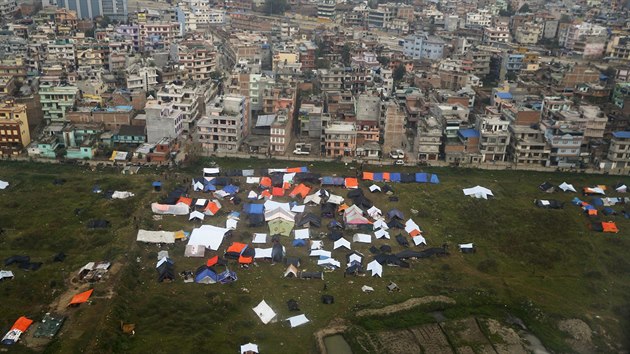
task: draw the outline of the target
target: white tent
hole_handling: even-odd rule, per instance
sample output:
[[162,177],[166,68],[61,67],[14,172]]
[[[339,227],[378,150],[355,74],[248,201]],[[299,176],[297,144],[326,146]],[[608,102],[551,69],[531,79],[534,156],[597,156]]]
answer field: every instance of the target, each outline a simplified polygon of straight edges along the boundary
[[201,258],[205,256],[205,247],[202,245],[186,245],[184,256],[187,257],[201,257]]
[[327,259],[318,260],[317,264],[321,266],[333,266],[339,268],[340,268],[341,264],[340,262],[332,258],[325,258]]
[[254,258],[258,259],[261,258],[272,258],[272,252],[273,248],[264,248],[266,249],[260,248],[255,248],[255,253]]
[[348,260],[349,264],[351,264],[353,262],[357,262],[361,263],[363,257],[359,254],[355,252],[349,255]]
[[311,242],[310,249],[313,250],[318,250],[323,249],[323,241],[321,240],[312,240]]
[[340,238],[334,242],[333,249],[336,249],[342,247],[346,247],[349,251],[351,248],[351,243],[347,240],[344,238]]
[[236,230],[238,222],[238,220],[237,219],[229,218],[226,221],[226,228],[232,230]]
[[373,224],[373,230],[381,229],[386,230],[390,229],[389,228],[386,222],[382,219],[377,219]]
[[266,203],[265,204],[265,221],[268,221],[280,218],[289,221],[294,221],[295,219],[295,214],[290,211],[290,209],[285,209],[281,207],[279,207],[271,209],[267,208]]
[[4,190],[5,189],[9,186],[9,182],[3,181],[0,180],[0,190]]
[[202,245],[205,247],[216,251],[220,246],[226,233],[230,230],[210,225],[202,225],[201,227],[193,229],[189,240],[188,245]]
[[218,190],[214,192],[213,191],[213,196],[221,199],[226,197],[230,195],[231,194],[223,190]]
[[285,173],[283,176],[283,182],[286,183],[291,183],[292,185],[293,181],[294,177],[295,177],[296,173]]
[[200,198],[196,200],[195,205],[196,206],[200,207],[204,207],[206,205],[207,201],[207,199],[201,198]]
[[258,345],[251,343],[247,343],[249,344],[241,345],[240,349],[242,354],[249,353],[247,352],[259,353],[258,346]]
[[309,239],[310,237],[310,230],[307,228],[303,229],[294,230],[294,233],[295,239]]
[[258,194],[254,191],[250,191],[247,198],[250,199],[258,199]]
[[151,208],[153,213],[163,215],[187,215],[189,212],[189,206],[184,203],[179,203],[175,205],[171,205],[155,203],[151,203]]
[[559,185],[559,188],[565,192],[569,191],[573,192],[577,192],[575,188],[574,188],[572,184],[569,184],[565,182],[563,182],[563,183]]
[[427,245],[426,240],[423,236],[420,235],[412,237],[412,239],[415,245],[418,246],[420,244],[422,244]]
[[290,323],[291,328],[292,328],[308,323],[309,321],[303,313],[302,315],[294,316],[287,319]]
[[291,207],[289,203],[281,203],[270,200],[266,200],[268,201],[265,201],[264,206],[265,210],[273,210],[279,208],[284,210],[290,213]]
[[372,242],[371,237],[371,235],[367,234],[357,233],[353,235],[353,242],[367,243],[371,243]]
[[627,191],[627,187],[625,184],[620,186],[615,189],[618,193],[626,193]]
[[263,233],[255,233],[253,237],[253,239],[252,243],[259,244],[263,243],[262,244],[266,243],[267,239],[267,234]]
[[381,188],[377,185],[374,184],[369,187],[370,192],[377,192],[375,191],[381,192]]
[[275,320],[277,315],[271,308],[263,299],[257,306],[253,308],[253,310],[261,320],[263,324],[267,324]]
[[304,198],[304,203],[307,204],[311,203],[317,205],[321,203],[321,198],[318,193],[314,194],[308,195]]
[[488,196],[494,196],[491,190],[481,186],[477,186],[469,188],[463,189],[464,194],[467,196],[471,196],[477,198],[489,199],[488,198]]
[[202,213],[198,211],[194,211],[190,213],[189,217],[189,221],[194,219],[198,219],[202,221],[204,220],[205,214]]
[[407,233],[411,233],[412,231],[416,230],[420,231],[420,228],[412,219],[408,219],[405,224],[405,230]]
[[137,235],[137,242],[156,243],[165,243],[170,244],[175,243],[175,233],[166,231],[152,231],[139,229]]
[[368,293],[369,292],[373,292],[374,290],[375,289],[369,286],[365,285],[363,286],[362,286],[361,290],[364,292]]
[[343,203],[344,199],[343,197],[337,195],[331,194],[326,202],[334,204],[339,205]]
[[367,210],[367,214],[372,218],[375,219],[381,216],[382,216],[382,211],[378,208],[374,206],[372,206]]
[[298,213],[303,213],[305,210],[305,205],[295,205],[295,206],[291,208],[291,212]]
[[321,250],[311,250],[309,256],[313,257],[314,256],[319,257],[323,257],[330,258],[332,255],[333,254],[329,251]]
[[204,189],[204,184],[198,181],[194,183],[193,184],[193,190],[196,191],[203,191]]
[[375,235],[376,239],[387,238],[385,239],[390,239],[390,235],[389,235],[388,231],[381,229],[377,229],[379,230],[375,231]]
[[218,168],[203,168],[203,171],[204,177],[210,177],[210,175],[218,175],[220,171],[220,169]]
[[14,275],[12,271],[10,271],[0,270],[0,280],[6,279],[10,279],[14,278]]
[[246,183],[249,184],[259,184],[260,182],[260,177],[247,177],[246,179]]
[[465,249],[473,249],[474,247],[473,243],[468,243],[464,244],[459,244],[459,246],[460,250]]
[[114,191],[112,195],[112,199],[124,199],[135,196],[135,194],[131,192],[125,191]]
[[379,275],[377,276],[382,277],[382,273],[383,269],[382,265],[375,260],[371,261],[373,262],[368,263],[366,270],[370,271],[373,273],[370,275],[374,276]]

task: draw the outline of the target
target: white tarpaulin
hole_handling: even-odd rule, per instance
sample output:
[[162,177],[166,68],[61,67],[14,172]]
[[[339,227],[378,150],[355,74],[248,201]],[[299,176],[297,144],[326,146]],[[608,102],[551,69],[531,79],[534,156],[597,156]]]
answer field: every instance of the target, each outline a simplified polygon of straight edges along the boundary
[[262,242],[262,244],[266,243],[267,239],[267,234],[263,233],[255,233],[253,237],[253,239],[252,243],[261,244]]
[[367,234],[357,233],[353,235],[353,242],[366,243],[371,243],[371,235]]
[[323,241],[319,240],[312,240],[311,242],[310,249],[313,250],[319,250],[323,248]]
[[294,316],[287,319],[290,323],[291,328],[292,328],[308,323],[309,321],[303,313],[302,315]]
[[341,264],[340,262],[332,258],[325,258],[327,259],[318,260],[317,264],[321,266],[333,266],[339,268],[340,268]]
[[218,175],[220,171],[220,169],[218,168],[203,168],[203,171],[204,177],[207,177],[211,175]]
[[114,191],[114,193],[112,195],[112,199],[125,199],[131,197],[132,197],[136,194],[126,191]]
[[412,239],[415,245],[418,246],[420,244],[422,244],[427,245],[426,240],[423,236],[420,235],[412,237]]
[[330,258],[332,255],[333,254],[329,251],[321,250],[321,249],[319,250],[311,250],[310,254],[309,256],[313,257],[313,256]]
[[278,208],[280,208],[288,212],[292,211],[291,210],[291,207],[289,203],[281,203],[270,200],[266,200],[264,204],[264,207],[266,211],[272,211]]
[[12,279],[14,276],[13,272],[11,271],[0,270],[0,280],[7,279]]
[[420,231],[420,227],[411,219],[408,219],[405,224],[405,230],[407,233],[411,233],[413,230],[417,230]]
[[205,186],[204,185],[204,184],[198,181],[193,184],[193,190],[196,191],[203,191]]
[[275,320],[275,319],[277,315],[276,314],[267,303],[263,300],[257,305],[257,306],[253,308],[253,310],[258,316],[264,324],[267,324]]
[[624,183],[624,185],[622,185],[616,188],[616,191],[619,193],[626,193],[627,191],[627,187]]
[[175,233],[166,231],[152,231],[139,229],[137,235],[137,242],[156,243],[165,243],[170,244],[175,243]]
[[487,199],[489,195],[490,196],[494,196],[491,190],[487,188],[480,186],[475,186],[475,187],[463,189],[464,194],[467,196],[471,196],[476,198],[480,198]]
[[378,240],[379,239],[383,238],[390,239],[390,235],[389,234],[386,230],[380,229],[376,231],[375,232],[375,236]]
[[185,215],[189,214],[189,206],[184,203],[180,203],[173,205],[162,204],[156,203],[152,203],[151,208],[153,213],[163,215]]
[[200,198],[196,200],[195,205],[196,206],[202,207],[206,205],[207,201],[207,199]]
[[207,248],[216,251],[220,246],[222,242],[225,234],[230,230],[210,225],[202,225],[201,227],[193,229],[189,240],[188,245],[202,245]]
[[368,263],[366,270],[373,272],[370,274],[373,276],[379,275],[377,276],[382,277],[383,268],[382,265],[375,260],[371,261],[373,262]]
[[344,238],[340,238],[334,242],[333,249],[336,249],[342,247],[346,247],[349,251],[351,248],[351,243],[347,240]]
[[344,202],[344,198],[340,196],[331,194],[327,202],[330,203],[334,204],[339,205]]
[[291,207],[291,212],[298,213],[303,213],[305,210],[305,205],[295,205],[292,209]]
[[374,206],[372,206],[367,210],[367,214],[372,218],[375,219],[381,216],[382,216],[382,211],[378,208]]
[[310,237],[310,231],[307,227],[306,229],[302,229],[294,230],[295,239],[309,239]]
[[5,181],[1,181],[0,179],[0,190],[2,190],[6,189],[9,185],[9,183]]
[[348,261],[350,265],[352,262],[357,262],[361,263],[362,261],[362,256],[356,253],[349,254]]
[[249,184],[259,184],[260,182],[260,177],[247,177],[246,179],[246,183]]
[[258,194],[254,191],[250,191],[248,194],[247,198],[250,199],[258,199]]
[[376,191],[381,192],[381,188],[377,185],[374,184],[369,187],[370,192],[374,192]]
[[292,183],[294,178],[296,174],[297,173],[285,173],[283,176],[283,183]]
[[474,247],[473,243],[467,243],[465,244],[459,244],[459,248],[462,249],[473,249]]
[[559,185],[559,188],[565,192],[567,191],[576,192],[577,192],[575,188],[574,188],[572,184],[569,184],[565,182],[563,182],[563,183]]
[[251,343],[247,343],[249,344],[241,345],[241,354],[243,354],[251,352],[255,353],[259,353],[258,346],[258,345]]
[[309,195],[304,198],[304,203],[307,204],[311,203],[316,204],[320,204],[321,202],[321,197],[318,195],[320,194],[311,194],[313,195]]
[[236,230],[238,222],[238,220],[229,218],[231,219],[229,219],[226,220],[226,228],[232,230]]
[[255,253],[254,258],[258,259],[263,258],[272,258],[272,252],[273,248],[264,248],[266,249],[260,248],[255,248]]
[[205,256],[205,247],[202,245],[187,245],[185,249],[184,257],[197,257],[201,258]]
[[386,222],[382,219],[377,219],[373,224],[373,230],[381,229],[386,230],[390,229],[389,228]]
[[205,216],[206,215],[198,211],[194,211],[190,213],[189,217],[189,221],[194,219],[198,219],[202,221],[204,220]]
[[362,291],[367,293],[368,292],[373,292],[374,290],[375,289],[369,286],[365,285],[361,287]]

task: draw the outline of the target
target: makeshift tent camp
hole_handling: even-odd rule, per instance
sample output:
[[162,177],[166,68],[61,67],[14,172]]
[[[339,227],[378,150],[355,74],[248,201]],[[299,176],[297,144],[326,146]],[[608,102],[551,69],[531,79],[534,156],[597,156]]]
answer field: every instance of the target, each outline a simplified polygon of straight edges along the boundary
[[396,236],[396,240],[398,244],[405,247],[409,246],[409,243],[407,239],[402,235],[400,234]]
[[382,277],[382,273],[383,269],[381,264],[380,264],[375,260],[374,260],[367,264],[366,270],[370,271],[373,273],[370,275],[374,276],[377,276]]
[[256,227],[264,225],[265,222],[263,214],[252,214],[248,215],[248,226],[252,227]]
[[374,184],[369,187],[370,192],[374,193],[375,192],[381,192],[381,188],[377,185]]
[[4,181],[0,180],[0,190],[4,190],[5,189],[9,186],[9,182]]
[[187,257],[205,257],[205,247],[202,245],[188,245],[185,247],[185,251],[184,256]]
[[74,296],[73,297],[70,302],[68,306],[73,305],[79,305],[79,304],[87,302],[93,292],[93,288],[84,292],[78,294]]
[[113,199],[126,199],[134,196],[135,194],[131,192],[125,191],[114,191],[111,197]]
[[232,259],[238,259],[239,257],[248,246],[246,244],[238,242],[233,242],[227,249],[225,253],[225,258]]
[[621,193],[626,193],[627,191],[627,186],[624,184],[618,184],[615,188],[616,192]]
[[12,271],[10,271],[0,270],[0,281],[7,279],[13,279],[14,277],[14,275]]
[[536,207],[537,206],[541,208],[556,209],[562,209],[564,205],[565,204],[556,200],[535,200]]
[[488,199],[488,196],[494,196],[491,190],[484,187],[479,186],[475,186],[475,187],[463,189],[464,194],[467,196],[473,196],[471,197],[479,198]]
[[228,269],[226,269],[226,270],[218,274],[217,273],[218,281],[218,282],[222,284],[226,284],[234,282],[238,280],[236,273]]
[[156,269],[158,273],[158,282],[162,282],[167,280],[170,281],[174,280],[175,276],[174,265],[173,261],[169,259],[165,259],[167,260],[161,261],[161,262]]
[[373,219],[376,219],[382,216],[382,211],[378,208],[374,206],[372,206],[366,211],[369,216]]
[[257,244],[262,244],[267,242],[267,234],[263,233],[254,233],[252,243]]
[[438,176],[436,174],[432,174],[430,179],[430,183],[433,184],[439,184],[440,182]]
[[576,192],[576,189],[573,187],[574,186],[565,182],[563,182],[563,183],[559,185],[559,187],[562,191],[566,192],[568,191],[572,192]]
[[211,216],[216,215],[221,208],[222,207],[221,203],[217,200],[215,199],[209,202],[208,202],[204,209],[203,208],[203,212],[205,215],[209,215]]
[[305,213],[300,216],[298,221],[296,222],[296,226],[301,227],[314,227],[318,228],[321,227],[321,217],[318,216],[312,213]]
[[244,203],[243,206],[243,212],[247,214],[264,214],[264,205],[262,204]]
[[298,271],[297,267],[290,263],[284,273],[283,277],[298,277]]
[[335,204],[330,203],[326,203],[321,205],[321,217],[332,218],[335,216],[335,211],[337,208]]
[[344,184],[346,189],[347,188],[350,189],[354,189],[358,188],[358,179],[356,178],[345,178]]
[[190,220],[194,220],[203,221],[204,220],[205,214],[202,213],[198,211],[194,211],[190,213],[189,218],[189,222]]
[[108,220],[98,219],[92,219],[88,221],[86,225],[88,229],[104,229],[110,227],[110,223]]
[[309,239],[310,237],[310,231],[307,227],[306,229],[299,229],[294,231],[294,235],[295,239]]
[[57,334],[65,320],[65,316],[58,316],[50,313],[46,313],[41,321],[38,325],[34,333],[34,338],[46,338],[51,339]]
[[420,183],[428,183],[429,179],[429,177],[427,173],[416,173],[415,176],[415,182]]
[[306,316],[302,314],[303,315],[294,316],[287,319],[288,322],[289,320],[290,326],[292,328],[308,323],[309,321],[306,317]]
[[459,244],[459,246],[460,252],[465,253],[474,253],[475,251],[475,249],[473,243],[467,243],[465,244]]
[[1,343],[5,345],[12,345],[16,343],[24,332],[26,332],[33,322],[34,321],[24,316],[20,316],[16,321],[11,328],[5,335],[2,339]]
[[379,229],[375,231],[375,235],[376,239],[390,239],[390,235],[389,234],[386,230],[380,229]]
[[404,219],[404,215],[400,210],[396,209],[393,209],[387,212],[387,218],[391,220],[392,219],[396,218],[397,219],[402,220]]
[[271,260],[274,262],[282,262],[286,254],[286,251],[284,247],[279,242],[275,242],[272,247],[272,253]]
[[372,225],[373,230],[377,230],[380,229],[384,230],[388,230],[389,228],[386,222],[382,219],[378,219],[377,221],[376,219]]
[[583,190],[583,194],[586,195],[605,195],[605,189],[600,186],[596,186],[598,187],[584,187]]
[[300,196],[301,198],[305,198],[307,197],[309,192],[310,192],[310,187],[307,186],[303,184],[299,184],[293,189],[289,195],[291,197],[295,198],[296,196]]
[[360,208],[355,205],[353,205],[344,210],[344,223],[347,225],[361,225],[370,223],[368,219],[363,216],[363,212]]
[[257,305],[257,306],[253,308],[253,310],[263,323],[263,324],[267,324],[273,321],[275,322],[276,318],[276,314],[268,304],[263,300]]

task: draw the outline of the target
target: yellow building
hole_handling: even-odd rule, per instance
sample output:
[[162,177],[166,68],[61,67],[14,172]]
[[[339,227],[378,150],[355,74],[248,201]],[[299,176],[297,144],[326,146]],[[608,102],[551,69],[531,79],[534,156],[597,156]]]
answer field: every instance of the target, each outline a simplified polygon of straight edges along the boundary
[[27,115],[26,105],[22,104],[17,104],[13,99],[8,99],[0,103],[0,155],[18,155],[31,141]]

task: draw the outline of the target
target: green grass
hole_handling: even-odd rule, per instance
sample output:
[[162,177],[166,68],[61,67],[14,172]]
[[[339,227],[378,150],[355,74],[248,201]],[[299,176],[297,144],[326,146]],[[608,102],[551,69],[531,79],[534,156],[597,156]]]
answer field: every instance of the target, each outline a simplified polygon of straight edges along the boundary
[[[554,325],[559,318],[582,318],[596,330],[605,330],[616,345],[628,347],[628,291],[630,287],[630,263],[627,259],[629,221],[620,216],[613,216],[621,231],[617,236],[590,232],[587,227],[589,220],[574,206],[568,203],[576,194],[544,194],[536,188],[545,179],[557,185],[565,180],[578,188],[595,183],[613,185],[620,177],[575,174],[428,168],[424,170],[439,174],[441,185],[392,184],[401,201],[389,202],[384,195],[370,193],[369,198],[384,211],[397,207],[422,227],[430,246],[450,245],[451,256],[412,262],[412,269],[384,268],[384,278],[344,277],[340,271],[325,274],[326,292],[322,281],[281,278],[285,266],[262,263],[247,270],[231,264],[240,280],[232,285],[205,285],[156,282],[155,257],[159,247],[135,243],[134,215],[143,228],[190,231],[194,226],[184,217],[166,217],[158,221],[152,219],[149,204],[166,193],[151,192],[150,181],[162,179],[165,192],[189,177],[199,177],[202,166],[209,166],[209,161],[202,160],[165,178],[164,170],[144,169],[140,175],[126,177],[109,170],[87,171],[83,167],[18,163],[0,163],[0,179],[10,181],[10,189],[0,192],[0,225],[11,231],[0,239],[0,257],[23,253],[46,263],[39,272],[16,271],[16,280],[0,283],[0,293],[8,308],[0,314],[0,329],[5,330],[20,314],[39,319],[57,294],[67,288],[64,280],[89,260],[108,259],[124,263],[112,300],[97,300],[94,305],[78,308],[69,325],[74,326],[51,344],[47,352],[74,352],[88,348],[94,352],[161,353],[201,351],[233,352],[239,345],[253,340],[263,349],[281,352],[316,352],[312,333],[338,317],[349,319],[358,334],[385,328],[399,328],[430,322],[429,308],[419,308],[402,315],[357,319],[352,314],[362,308],[378,308],[424,295],[446,295],[454,298],[458,303],[444,308],[445,317],[453,320],[473,315],[504,320],[508,313],[520,317],[545,345],[557,352],[569,352],[564,336]],[[251,309],[264,298],[283,319],[296,314],[288,312],[286,300],[295,299],[312,323],[291,330],[284,322],[262,325]],[[291,167],[301,165],[295,161],[215,160],[223,168]],[[196,269],[205,260],[184,258],[184,243],[167,247],[178,271]],[[90,191],[95,183],[106,189],[132,190],[137,196],[127,201],[108,201]],[[308,166],[316,173],[355,174],[352,164],[319,163]],[[464,197],[461,189],[479,184],[492,189],[496,198],[486,201]],[[304,248],[292,248],[289,239],[282,240],[289,255],[302,257],[302,269],[318,270]],[[541,210],[532,205],[535,198],[552,198],[568,202],[563,210]],[[112,228],[105,231],[87,231],[83,223],[94,217],[111,220]],[[242,228],[223,244],[224,248],[233,241],[248,241],[252,232],[267,232],[266,228],[250,229]],[[123,336],[118,327],[121,320],[138,326],[134,337]],[[478,252],[465,256],[457,251],[457,243],[474,242]],[[60,250],[70,255],[65,263],[50,263],[51,256]],[[205,223],[223,226],[226,214],[207,218]],[[323,305],[319,298],[325,293],[335,296],[334,305]],[[384,287],[393,280],[403,291],[389,294]],[[359,291],[364,284],[377,289],[371,295]],[[68,179],[64,186],[52,186],[55,177]],[[343,263],[345,252],[335,250],[332,255]],[[352,245],[370,259],[367,246]],[[393,240],[374,243],[392,245],[396,252],[400,249]],[[223,211],[241,209],[226,202]],[[369,167],[370,171],[389,170],[393,167]],[[96,284],[97,291],[103,291],[108,284]],[[335,188],[334,192],[345,197],[346,191]],[[240,183],[245,195],[249,187]],[[412,217],[411,208],[420,211]],[[414,172],[421,168],[402,168]]]

